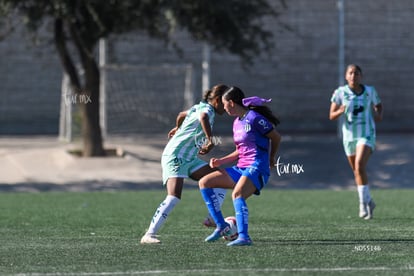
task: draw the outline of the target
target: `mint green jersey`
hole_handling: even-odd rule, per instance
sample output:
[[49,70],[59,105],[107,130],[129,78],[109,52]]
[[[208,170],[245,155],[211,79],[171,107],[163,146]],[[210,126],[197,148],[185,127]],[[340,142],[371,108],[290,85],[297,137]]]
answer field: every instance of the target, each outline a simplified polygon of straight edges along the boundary
[[373,110],[373,106],[380,104],[381,101],[374,87],[365,85],[363,86],[364,90],[360,95],[355,94],[347,85],[340,87],[334,91],[330,102],[333,102],[340,106],[345,105],[344,121],[342,119],[342,132],[344,141],[351,141],[360,138],[364,138],[375,137],[375,124],[372,112]]
[[213,127],[215,112],[214,107],[203,101],[193,106],[187,111],[187,115],[184,120],[182,124],[179,128],[175,134],[169,141],[164,150],[163,155],[172,155],[178,158],[183,161],[189,161],[194,159],[197,155],[206,138],[201,125],[200,121],[200,117],[202,113],[208,114],[210,126]]

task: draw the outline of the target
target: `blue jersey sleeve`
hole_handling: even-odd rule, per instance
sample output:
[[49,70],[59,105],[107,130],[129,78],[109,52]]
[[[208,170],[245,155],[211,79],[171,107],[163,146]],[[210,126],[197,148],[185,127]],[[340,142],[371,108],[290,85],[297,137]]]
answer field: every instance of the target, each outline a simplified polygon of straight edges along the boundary
[[264,116],[260,115],[256,116],[253,122],[254,127],[261,135],[265,135],[271,131],[272,131],[274,127],[273,126]]

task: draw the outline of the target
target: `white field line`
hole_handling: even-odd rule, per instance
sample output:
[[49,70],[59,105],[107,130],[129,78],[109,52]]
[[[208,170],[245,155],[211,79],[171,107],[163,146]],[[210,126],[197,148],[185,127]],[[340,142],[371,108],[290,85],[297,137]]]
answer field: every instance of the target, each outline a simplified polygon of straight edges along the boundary
[[367,271],[414,271],[414,265],[407,265],[409,266],[397,267],[343,267],[321,268],[279,268],[257,269],[200,269],[178,270],[153,270],[135,271],[93,272],[85,272],[65,273],[67,272],[59,273],[60,272],[52,273],[29,273],[9,274],[15,276],[95,276],[118,275],[132,275],[155,274],[164,274],[177,273],[182,274],[195,273],[199,274],[224,273],[237,272],[241,273],[246,272],[246,273],[253,272],[337,272],[354,271],[358,272]]

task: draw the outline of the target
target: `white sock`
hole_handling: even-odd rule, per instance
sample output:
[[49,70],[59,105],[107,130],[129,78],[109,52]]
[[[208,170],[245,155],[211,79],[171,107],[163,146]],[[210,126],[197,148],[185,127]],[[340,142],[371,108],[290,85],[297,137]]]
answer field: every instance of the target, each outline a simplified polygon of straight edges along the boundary
[[216,197],[218,200],[218,201],[220,208],[220,210],[222,206],[224,201],[227,190],[228,189],[220,188],[213,188],[214,194],[215,192]]
[[146,234],[154,235],[158,233],[159,230],[164,223],[170,213],[174,208],[180,201],[180,199],[174,196],[168,195],[167,195],[164,201],[160,204],[155,213]]
[[363,204],[367,204],[371,201],[371,197],[368,185],[358,185],[357,188],[358,188],[359,202]]

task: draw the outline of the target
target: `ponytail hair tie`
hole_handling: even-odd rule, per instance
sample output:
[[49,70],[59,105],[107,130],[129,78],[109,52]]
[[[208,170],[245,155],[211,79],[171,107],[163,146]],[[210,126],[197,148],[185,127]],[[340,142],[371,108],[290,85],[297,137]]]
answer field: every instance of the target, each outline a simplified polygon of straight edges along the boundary
[[243,98],[242,100],[243,106],[247,107],[250,106],[261,106],[266,103],[268,103],[272,101],[272,99],[266,99],[255,96],[253,96],[251,97]]

